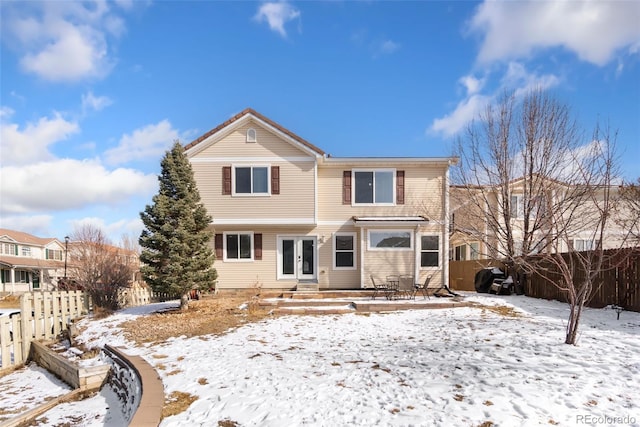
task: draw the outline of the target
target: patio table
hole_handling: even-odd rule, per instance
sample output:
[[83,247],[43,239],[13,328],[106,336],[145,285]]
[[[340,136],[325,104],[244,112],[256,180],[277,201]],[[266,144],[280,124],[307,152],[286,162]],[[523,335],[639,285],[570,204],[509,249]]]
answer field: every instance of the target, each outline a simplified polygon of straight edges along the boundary
[[400,280],[398,275],[390,275],[386,277],[387,285],[387,290],[386,297],[390,300],[398,298]]

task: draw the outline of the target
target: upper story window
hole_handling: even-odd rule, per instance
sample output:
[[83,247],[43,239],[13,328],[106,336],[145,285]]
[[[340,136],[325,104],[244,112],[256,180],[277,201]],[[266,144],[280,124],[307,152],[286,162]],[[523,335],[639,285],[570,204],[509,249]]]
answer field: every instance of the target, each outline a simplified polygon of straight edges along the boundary
[[22,246],[21,249],[22,256],[29,257],[31,256],[31,247],[26,246]]
[[510,214],[511,218],[516,219],[520,219],[524,218],[524,202],[523,195],[512,195],[510,199]]
[[46,259],[51,260],[57,260],[62,261],[63,259],[63,250],[46,249]]
[[13,243],[3,243],[0,247],[0,253],[7,255],[11,255],[15,256],[18,255],[18,245]]
[[234,176],[235,180],[234,189],[234,194],[261,195],[269,195],[269,167],[265,166],[236,166],[234,169]]
[[385,169],[379,170],[358,170],[354,171],[354,197],[353,199],[355,204],[393,204],[395,199],[395,170]]
[[246,142],[257,142],[257,134],[255,129],[251,128],[249,128],[246,133]]
[[411,250],[413,246],[412,232],[408,230],[370,230],[368,236],[369,234],[368,242],[370,250]]

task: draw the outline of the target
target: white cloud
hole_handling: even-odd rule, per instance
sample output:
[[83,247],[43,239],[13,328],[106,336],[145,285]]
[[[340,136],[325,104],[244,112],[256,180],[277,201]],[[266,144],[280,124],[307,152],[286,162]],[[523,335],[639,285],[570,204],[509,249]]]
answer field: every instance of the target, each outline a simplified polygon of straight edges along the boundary
[[158,123],[149,125],[139,129],[134,130],[132,134],[125,134],[120,140],[118,146],[105,152],[105,159],[108,164],[121,164],[140,159],[156,158],[160,158],[165,151],[172,145],[175,140],[179,139],[178,131],[172,128],[171,123],[165,119]]
[[528,71],[523,63],[514,62],[510,62],[504,75],[501,82],[501,88],[514,91],[514,96],[519,97],[533,90],[546,90],[558,85],[561,79],[556,75],[550,74],[539,75]]
[[467,75],[459,79],[459,82],[465,87],[467,95],[472,95],[480,91],[484,84],[484,79],[479,79],[471,75]]
[[555,1],[485,1],[477,10],[470,22],[470,31],[481,33],[483,40],[477,59],[482,64],[530,56],[535,50],[556,47],[561,47],[573,52],[582,60],[601,66],[609,62],[620,51],[626,48],[631,53],[640,40],[640,1],[619,1],[557,0]]
[[13,115],[14,114],[14,110],[9,107],[3,106],[1,106],[0,109],[0,119],[6,119]]
[[123,236],[133,236],[137,242],[137,238],[141,233],[144,226],[139,217],[136,219],[119,219],[112,222],[107,222],[104,218],[98,217],[82,217],[84,218],[75,219],[68,221],[68,227],[70,230],[79,229],[85,226],[92,226],[103,231],[112,244],[120,244]]
[[107,60],[106,44],[103,37],[92,29],[76,27],[67,23],[62,23],[52,36],[52,42],[35,52],[24,55],[20,62],[25,71],[33,73],[47,80],[55,81],[76,80],[90,76],[101,76],[107,73],[110,67]]
[[495,100],[497,96],[505,92],[512,92],[516,98],[521,97],[533,90],[545,90],[560,84],[560,78],[552,74],[540,75],[534,72],[529,72],[523,64],[511,61],[507,66],[497,88],[491,92],[483,94],[479,92],[484,88],[487,77],[478,79],[470,75],[464,76],[457,81],[466,89],[466,96],[457,105],[454,111],[441,118],[434,119],[427,132],[439,133],[447,137],[451,137],[463,129],[474,119],[478,119],[487,105]]
[[96,96],[90,91],[86,94],[82,94],[82,109],[84,113],[90,110],[99,111],[113,103],[111,99],[106,96]]
[[435,119],[430,127],[430,131],[443,134],[448,137],[453,136],[465,127],[469,123],[478,116],[481,111],[485,108],[491,100],[490,97],[477,94],[474,94],[459,102],[454,111],[447,115],[441,118]]
[[50,215],[36,215],[14,216],[1,215],[0,218],[0,228],[5,228],[15,230],[21,230],[23,231],[28,230],[28,232],[34,235],[44,237],[55,237],[49,232],[53,217]]
[[23,165],[39,161],[50,160],[53,156],[48,149],[49,145],[66,139],[71,135],[79,132],[79,125],[75,122],[68,121],[56,112],[52,118],[43,117],[39,119],[37,123],[28,123],[24,129],[20,129],[18,125],[14,123],[0,123],[0,151],[2,152],[3,164],[5,166]]
[[79,2],[16,2],[3,5],[2,31],[4,39],[9,39],[8,44],[19,53],[21,69],[50,81],[76,81],[88,78],[100,78],[106,76],[115,64],[109,53],[110,37],[120,37],[126,30],[124,20],[111,10],[109,3],[102,1],[89,3]]
[[384,41],[379,44],[376,50],[378,55],[389,54],[393,53],[399,49],[400,48],[400,44],[393,41],[389,39]]
[[286,37],[287,33],[285,29],[285,24],[296,19],[299,20],[301,15],[300,11],[287,2],[283,1],[281,2],[270,2],[264,3],[259,7],[254,19],[258,22],[266,21],[272,31],[279,33],[282,37]]
[[52,161],[42,162],[18,167],[14,166],[0,168],[0,182],[2,182],[2,201],[0,209],[3,215],[10,215],[75,209],[97,204],[115,205],[130,197],[153,194],[157,187],[157,177],[153,174],[145,174],[137,170],[121,168],[108,170],[96,160],[87,160],[64,159]]

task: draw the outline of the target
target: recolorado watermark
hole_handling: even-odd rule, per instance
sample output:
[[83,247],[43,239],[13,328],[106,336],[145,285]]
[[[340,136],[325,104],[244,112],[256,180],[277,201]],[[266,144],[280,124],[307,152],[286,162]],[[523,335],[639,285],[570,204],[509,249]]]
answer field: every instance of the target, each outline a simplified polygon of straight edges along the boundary
[[618,426],[623,425],[636,425],[637,419],[633,416],[626,415],[624,416],[596,415],[576,415],[576,424],[593,425],[614,425]]

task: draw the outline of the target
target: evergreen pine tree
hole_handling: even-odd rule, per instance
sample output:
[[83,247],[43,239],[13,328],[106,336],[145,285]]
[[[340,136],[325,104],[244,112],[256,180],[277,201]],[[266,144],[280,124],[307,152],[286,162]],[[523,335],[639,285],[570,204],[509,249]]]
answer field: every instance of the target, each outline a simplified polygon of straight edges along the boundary
[[143,264],[141,269],[144,280],[157,292],[165,292],[181,295],[181,309],[186,309],[188,302],[187,293],[192,289],[207,289],[212,288],[218,275],[213,265],[215,256],[209,244],[213,234],[207,228],[212,221],[201,201],[190,164],[180,143],[176,142],[170,151],[166,153],[161,163],[161,173],[159,177],[159,192],[152,199],[153,203],[140,213],[144,226],[139,242],[143,249],[140,257]]

